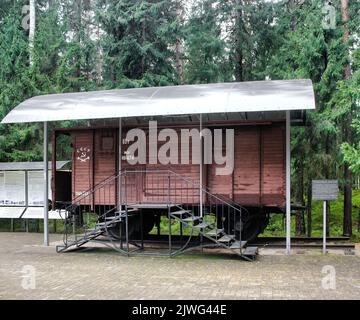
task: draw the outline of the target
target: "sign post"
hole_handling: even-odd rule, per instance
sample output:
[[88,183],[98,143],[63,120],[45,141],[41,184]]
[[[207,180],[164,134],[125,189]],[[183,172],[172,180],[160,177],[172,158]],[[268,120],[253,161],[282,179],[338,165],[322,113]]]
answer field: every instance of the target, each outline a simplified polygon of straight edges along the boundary
[[326,254],[326,231],[327,201],[336,200],[338,199],[338,193],[339,189],[337,180],[312,180],[312,196],[313,200],[323,200],[323,253]]
[[323,254],[327,253],[326,252],[326,240],[327,218],[327,201],[323,201]]

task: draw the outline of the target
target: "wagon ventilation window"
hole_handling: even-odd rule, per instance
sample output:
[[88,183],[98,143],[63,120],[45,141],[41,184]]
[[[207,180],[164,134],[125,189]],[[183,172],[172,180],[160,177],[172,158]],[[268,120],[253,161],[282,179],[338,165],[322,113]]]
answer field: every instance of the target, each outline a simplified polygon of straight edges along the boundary
[[106,152],[113,152],[114,150],[114,140],[113,136],[102,136],[101,139],[101,151]]

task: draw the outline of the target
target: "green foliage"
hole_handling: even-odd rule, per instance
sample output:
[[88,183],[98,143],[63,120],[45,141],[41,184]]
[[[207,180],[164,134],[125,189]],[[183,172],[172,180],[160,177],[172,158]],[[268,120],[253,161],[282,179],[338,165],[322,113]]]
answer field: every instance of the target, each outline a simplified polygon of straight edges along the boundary
[[[352,145],[346,142],[341,145],[341,150],[344,156],[344,161],[347,162],[350,166],[351,170],[356,174],[360,175],[360,146],[359,142],[357,142],[357,146],[356,144]],[[353,126],[358,136],[360,135],[360,124],[359,120],[354,120]]]
[[[36,86],[33,81],[34,75],[28,64],[28,46],[27,37],[21,26],[21,16],[17,13],[21,11],[21,7],[17,5],[10,9],[7,15],[3,20],[0,31],[0,60],[2,63],[0,70],[0,118],[4,116],[15,106],[24,100],[38,93]],[[39,132],[36,126],[30,125],[21,126],[16,125],[12,126],[0,126],[0,160],[5,161],[36,160],[41,154],[37,145],[33,145],[34,141],[39,141]]]
[[353,65],[355,71],[350,79],[345,82],[340,83],[336,94],[334,98],[334,102],[338,107],[338,115],[345,116],[350,112],[351,112],[353,120],[352,126],[354,130],[353,135],[353,143],[345,142],[341,145],[341,150],[344,157],[344,161],[349,164],[351,169],[355,174],[360,175],[360,67],[360,48],[353,51]]
[[[311,78],[314,84],[317,106],[317,111],[307,113],[306,127],[300,128],[293,128],[292,134],[293,176],[293,194],[300,195],[301,202],[305,202],[305,194],[299,189],[306,190],[310,187],[312,179],[321,178],[338,178],[342,180],[343,172],[341,168],[343,161],[340,145],[344,142],[343,125],[354,106],[358,92],[359,84],[354,84],[353,80],[343,81],[344,68],[348,61],[348,55],[349,46],[343,44],[343,34],[339,3],[335,3],[337,12],[337,28],[328,30],[322,27],[322,15],[321,8],[324,2],[320,0],[306,2],[302,5],[290,8],[282,1],[275,7],[277,19],[275,26],[276,41],[274,41],[276,46],[275,53],[267,67],[270,78],[276,79]],[[359,9],[357,4],[351,4],[351,34],[358,34],[353,21],[359,20],[355,10]],[[355,74],[359,68],[355,62],[352,66]],[[350,150],[345,145],[342,150]]]
[[[339,200],[330,202],[330,237],[338,237],[343,235],[342,231],[343,211],[343,195],[340,193]],[[315,237],[321,237],[323,233],[323,205],[322,201],[312,201],[312,235]],[[285,221],[283,215],[272,215],[269,224],[262,235],[265,237],[274,236],[285,236],[286,233],[285,228]],[[360,233],[358,231],[360,200],[360,190],[353,190],[353,208],[352,212],[353,222],[353,233],[355,242],[360,240]],[[295,236],[295,218],[293,215],[291,224],[292,228],[291,233]]]
[[192,13],[185,26],[185,59],[186,63],[185,72],[185,78],[187,83],[208,83],[229,81],[231,78],[228,62],[229,58],[226,49],[227,45],[221,34],[222,21],[221,12],[221,8],[217,0],[208,0],[200,2],[194,2],[191,8]]
[[[37,20],[34,50],[34,57],[33,66],[29,65],[28,33],[22,28],[22,1],[17,1],[7,12],[0,24],[0,59],[2,63],[0,70],[0,115],[1,119],[14,107],[32,96],[50,93],[66,92],[95,89],[96,87],[90,75],[89,56],[93,56],[93,45],[89,38],[83,35],[80,42],[74,37],[69,37],[70,27],[69,21],[60,17],[65,11],[62,6],[53,2],[50,8],[47,1],[38,1]],[[24,125],[12,125],[0,126],[0,161],[33,161],[42,159],[42,133],[38,124],[28,124]]]
[[97,18],[101,24],[105,34],[102,39],[102,44],[104,59],[104,80],[105,86],[111,88],[116,87],[123,88],[134,87],[157,86],[171,84],[175,83],[175,73],[172,63],[173,53],[170,47],[174,44],[176,39],[173,33],[176,19],[175,12],[174,1],[154,0],[149,1],[131,0],[123,1],[100,1],[101,6],[97,11]]

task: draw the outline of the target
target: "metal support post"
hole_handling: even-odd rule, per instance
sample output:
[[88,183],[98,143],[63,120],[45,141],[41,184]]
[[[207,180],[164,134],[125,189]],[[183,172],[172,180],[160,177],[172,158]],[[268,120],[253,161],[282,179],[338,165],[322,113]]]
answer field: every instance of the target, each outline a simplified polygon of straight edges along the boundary
[[170,175],[168,175],[168,219],[169,237],[169,256],[171,256],[172,251],[171,230],[171,224],[170,207]]
[[290,111],[286,111],[286,254],[290,254],[291,250],[291,194],[291,165],[290,160],[291,162],[290,146],[291,148],[290,142],[291,144],[290,138],[291,140],[290,131]]
[[44,122],[44,126],[43,133],[44,137],[43,146],[43,157],[44,165],[43,163],[44,185],[44,204],[43,202],[44,210],[44,244],[45,246],[49,246],[49,240],[48,219],[48,187],[49,183],[48,162],[48,127],[47,122]]
[[323,250],[322,250],[325,255],[327,251],[326,248],[326,236],[327,214],[327,201],[323,201]]

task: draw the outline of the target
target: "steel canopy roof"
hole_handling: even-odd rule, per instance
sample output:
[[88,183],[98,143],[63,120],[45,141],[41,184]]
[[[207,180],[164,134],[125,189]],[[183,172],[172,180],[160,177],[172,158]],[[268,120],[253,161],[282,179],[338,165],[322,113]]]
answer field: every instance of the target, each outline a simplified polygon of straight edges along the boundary
[[179,115],[192,114],[215,114],[239,112],[258,112],[315,109],[315,98],[311,80],[278,80],[274,81],[261,81],[173,86],[126,89],[44,95],[31,98],[18,105],[3,119],[2,123],[19,123],[57,121],[68,120],[122,118],[149,116]]

